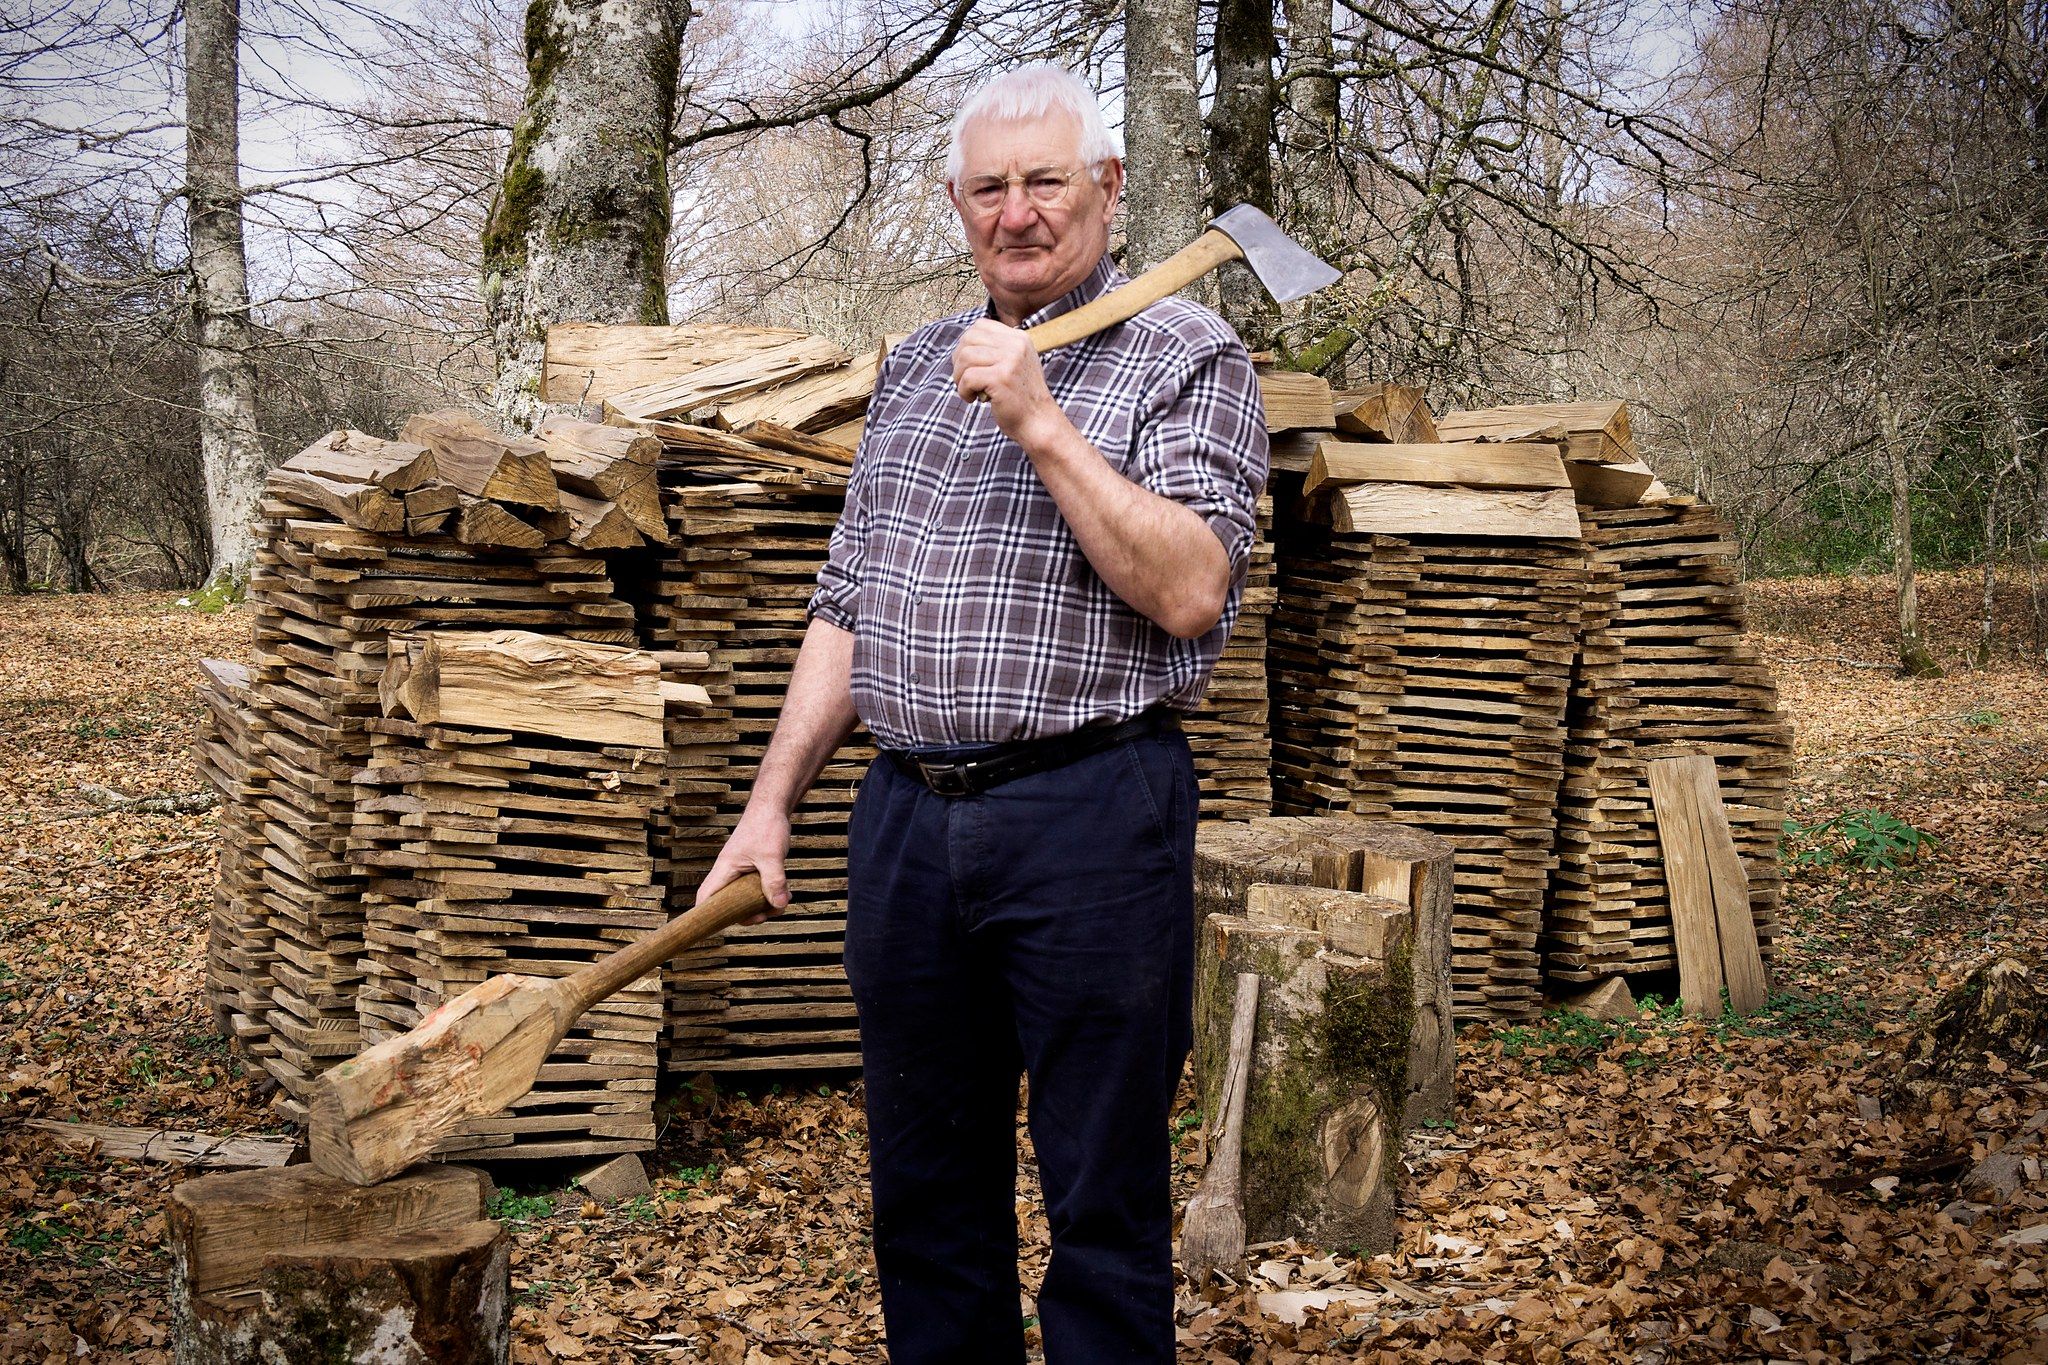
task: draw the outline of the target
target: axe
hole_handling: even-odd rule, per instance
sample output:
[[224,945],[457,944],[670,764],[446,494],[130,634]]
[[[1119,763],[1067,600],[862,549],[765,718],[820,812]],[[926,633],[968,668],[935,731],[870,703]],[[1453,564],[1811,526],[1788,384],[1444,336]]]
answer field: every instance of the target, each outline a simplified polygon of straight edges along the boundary
[[1078,341],[1126,320],[1233,259],[1242,259],[1275,302],[1288,303],[1336,282],[1342,274],[1295,242],[1268,216],[1250,204],[1240,204],[1219,215],[1193,243],[1110,293],[1028,330],[1027,335],[1040,353]]

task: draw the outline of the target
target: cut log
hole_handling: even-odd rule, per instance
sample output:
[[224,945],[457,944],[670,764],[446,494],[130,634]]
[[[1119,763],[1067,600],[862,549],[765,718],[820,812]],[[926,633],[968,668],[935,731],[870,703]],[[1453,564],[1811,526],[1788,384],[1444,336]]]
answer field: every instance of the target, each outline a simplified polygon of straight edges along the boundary
[[109,1159],[149,1161],[212,1170],[236,1170],[284,1166],[302,1146],[297,1139],[218,1135],[188,1131],[111,1126],[29,1118],[23,1126],[48,1133],[70,1146],[89,1147]]
[[1930,1019],[1907,1045],[1891,1088],[1892,1104],[1917,1109],[1930,1108],[1972,1086],[1994,1085],[2015,1093],[2024,1082],[2039,1085],[2048,1078],[2048,972],[2039,956],[2004,956],[1976,966],[1938,1002]]
[[523,520],[496,502],[466,493],[457,493],[459,511],[454,514],[452,534],[459,543],[467,545],[519,549],[539,549],[547,543],[547,537],[541,529]]
[[482,1217],[490,1183],[477,1171],[453,1167],[416,1169],[375,1187],[349,1186],[303,1166],[202,1177],[175,1187],[165,1212],[172,1262],[170,1294],[176,1359],[183,1365],[255,1365],[279,1361],[374,1360],[422,1364],[503,1362],[509,1346],[509,1238],[501,1226]]
[[594,550],[632,548],[644,544],[644,538],[619,503],[562,490],[559,494],[562,510],[569,522],[565,539],[575,547]]
[[608,421],[632,424],[687,415],[697,410],[724,404],[796,379],[844,364],[849,358],[843,350],[825,338],[803,335],[772,346],[715,361],[677,378],[662,380],[610,395],[603,404]]
[[1328,382],[1316,374],[1260,367],[1257,372],[1268,432],[1302,428],[1332,428],[1335,424],[1335,410],[1333,396]]
[[1324,439],[1316,449],[1303,490],[1309,494],[1328,484],[1347,485],[1373,481],[1434,486],[1453,485],[1497,489],[1562,489],[1572,486],[1555,444],[1540,443],[1355,444]]
[[616,503],[635,529],[652,542],[667,543],[667,525],[660,505],[657,470],[661,449],[659,438],[645,432],[578,421],[554,415],[544,420],[538,434],[562,490]]
[[371,532],[398,532],[404,529],[405,509],[399,498],[373,483],[346,481],[283,466],[271,470],[264,483],[267,496],[285,498],[328,513],[353,527]]
[[[1260,923],[1239,915],[1210,915],[1200,945],[1196,1012],[1198,1037],[1225,1037],[1225,1008],[1242,973],[1262,978],[1242,1148],[1242,1192],[1246,1238],[1256,1242],[1296,1237],[1329,1247],[1356,1247],[1368,1255],[1391,1249],[1414,1001],[1408,906],[1359,893],[1324,890],[1321,897],[1350,896],[1361,902],[1344,919],[1361,924],[1377,919],[1396,928],[1385,956],[1346,954],[1311,924]],[[1197,1081],[1206,1111],[1221,1111],[1228,1050],[1213,1044],[1198,1055]],[[1300,898],[1265,901],[1269,911],[1308,904]]]
[[1473,538],[1543,538],[1576,539],[1581,530],[1576,505],[1569,490],[1507,491],[1455,487],[1435,488],[1401,484],[1360,484],[1337,489],[1331,503],[1332,525],[1339,532],[1402,535],[1434,535]]
[[426,447],[412,443],[382,440],[357,431],[342,429],[330,433],[279,466],[344,482],[373,483],[392,493],[404,493],[422,486],[437,477],[434,457]]
[[195,1301],[247,1304],[259,1296],[266,1258],[307,1247],[466,1227],[483,1218],[490,1184],[480,1171],[460,1166],[421,1166],[376,1185],[357,1186],[326,1176],[308,1164],[201,1176],[174,1187],[166,1209],[168,1237],[180,1280]]
[[596,405],[620,392],[680,377],[741,354],[770,352],[807,337],[802,331],[721,324],[693,324],[670,326],[569,322],[548,328],[541,398],[549,404]]
[[1561,1003],[1564,1008],[1575,1011],[1604,1022],[1617,1022],[1634,1018],[1640,1013],[1625,977],[1615,976],[1587,989],[1566,997]]
[[404,715],[421,724],[457,725],[645,748],[661,747],[664,710],[658,663],[645,651],[509,630],[485,632],[427,632],[392,636],[379,696],[386,715]]
[[1635,506],[1652,499],[1651,490],[1658,485],[1654,473],[1644,461],[1639,459],[1624,464],[1608,465],[1576,460],[1567,462],[1566,467],[1575,496],[1582,505],[1606,509]]
[[1477,440],[1510,441],[1552,436],[1563,441],[1565,458],[1621,466],[1638,460],[1626,404],[1617,400],[1576,403],[1518,405],[1451,413],[1437,420],[1440,438],[1449,441]]
[[1246,1237],[1241,1178],[1242,1136],[1250,1077],[1261,977],[1249,971],[1236,977],[1232,1020],[1220,1093],[1222,1105],[1211,1125],[1208,1161],[1201,1181],[1186,1210],[1183,1222],[1181,1263],[1184,1271],[1197,1286],[1203,1285],[1212,1271],[1235,1266],[1245,1253]]
[[1374,441],[1393,443],[1437,443],[1442,439],[1421,387],[1384,383],[1334,394],[1336,426],[1341,433]]
[[865,412],[872,394],[879,363],[876,354],[857,356],[845,364],[718,405],[712,417],[717,427],[740,432],[758,422],[806,433],[822,432]]
[[[1265,916],[1303,914],[1309,923],[1333,924],[1347,941],[1369,947],[1382,940],[1386,900],[1407,906],[1412,916],[1405,938],[1412,944],[1408,972],[1412,985],[1412,1022],[1401,1121],[1405,1128],[1450,1119],[1454,1111],[1454,1047],[1451,973],[1454,852],[1449,841],[1403,825],[1349,816],[1277,817],[1240,822],[1207,821],[1199,828],[1194,872],[1198,922],[1214,914],[1249,917],[1256,897]],[[1320,908],[1288,909],[1281,887],[1326,889],[1344,897]],[[1219,1040],[1197,1033],[1196,1074],[1206,1075],[1219,1064],[1209,1050]]]
[[404,425],[402,437],[432,450],[439,480],[475,497],[548,511],[559,509],[558,485],[546,449],[537,442],[504,436],[483,419],[463,410],[452,409],[414,416]]

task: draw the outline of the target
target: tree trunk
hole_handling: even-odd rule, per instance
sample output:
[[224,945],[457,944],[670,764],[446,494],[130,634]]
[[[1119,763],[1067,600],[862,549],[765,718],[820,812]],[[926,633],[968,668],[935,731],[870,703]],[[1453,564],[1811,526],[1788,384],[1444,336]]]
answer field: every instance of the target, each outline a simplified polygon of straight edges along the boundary
[[1977,967],[1941,1000],[1927,1024],[1907,1045],[1892,1085],[1892,1103],[1912,1108],[1928,1108],[1972,1085],[1997,1084],[2012,1089],[2048,1078],[2048,978],[2038,957],[2004,957]]
[[[1205,222],[1202,177],[1203,142],[1196,86],[1196,0],[1130,0],[1126,14],[1125,148],[1127,169],[1124,267],[1133,276],[1180,250],[1200,233]],[[1213,306],[1216,297],[1213,281],[1206,277],[1187,293]]]
[[[1277,54],[1272,0],[1218,0],[1215,37],[1216,94],[1209,113],[1211,213],[1219,213],[1240,203],[1249,203],[1269,214],[1274,211],[1271,141],[1275,122],[1274,62]],[[1269,347],[1278,321],[1277,309],[1248,269],[1234,262],[1218,273],[1221,311],[1253,350]]]
[[1925,645],[1919,625],[1913,548],[1910,465],[1890,391],[1881,384],[1878,393],[1880,428],[1889,475],[1899,624],[1898,651],[1900,672],[1909,677],[1932,678],[1942,674]]
[[676,96],[680,43],[690,11],[682,0],[529,0],[525,27],[529,88],[483,239],[485,289],[498,366],[493,402],[509,430],[532,431],[545,413],[540,394],[546,330],[554,322],[667,323],[665,260],[671,209],[666,155]]
[[[1288,221],[1294,235],[1318,255],[1342,267],[1347,246],[1341,220],[1344,180],[1339,162],[1340,114],[1338,82],[1333,74],[1332,0],[1286,0],[1288,39],[1283,100],[1286,112],[1280,181],[1287,199]],[[1298,362],[1343,388],[1351,376],[1346,360],[1358,336],[1320,293],[1302,301],[1293,322],[1305,336]]]
[[213,559],[208,585],[240,592],[254,554],[253,517],[266,469],[257,422],[252,327],[250,323],[239,177],[238,78],[239,0],[192,0],[186,10],[187,207],[200,396],[200,455],[210,521]]

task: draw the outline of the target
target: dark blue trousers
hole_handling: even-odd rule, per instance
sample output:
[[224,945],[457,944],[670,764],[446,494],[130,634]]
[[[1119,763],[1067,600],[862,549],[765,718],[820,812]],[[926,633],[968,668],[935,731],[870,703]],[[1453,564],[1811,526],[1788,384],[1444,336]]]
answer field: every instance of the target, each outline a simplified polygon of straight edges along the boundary
[[1052,1256],[1036,1301],[1049,1365],[1174,1360],[1169,1123],[1172,1100],[1191,1039],[1193,838],[1198,794],[1185,737],[1171,732],[1136,740],[968,798],[940,797],[881,758],[868,773],[851,819],[846,967],[859,1012],[871,1154],[875,1246],[892,1365],[1013,1365],[1024,1360],[1017,1252],[1015,1120],[1020,1072],[1028,1077],[1028,1118],[1050,1224]]

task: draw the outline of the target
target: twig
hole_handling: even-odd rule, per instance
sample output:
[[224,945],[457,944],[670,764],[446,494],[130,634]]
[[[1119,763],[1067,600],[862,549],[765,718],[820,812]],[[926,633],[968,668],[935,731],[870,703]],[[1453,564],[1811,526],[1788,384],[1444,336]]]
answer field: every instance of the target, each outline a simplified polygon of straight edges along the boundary
[[1836,655],[1818,655],[1780,659],[1780,663],[1788,664],[1832,663],[1851,668],[1875,671],[1887,671],[1896,672],[1898,667],[1897,663],[1862,661]]
[[99,866],[120,866],[194,848],[209,842],[207,839],[195,838],[153,848],[116,858],[99,860]]
[[130,796],[98,784],[87,783],[80,786],[79,792],[92,805],[65,809],[9,822],[0,829],[54,823],[112,813],[187,814],[212,809],[220,803],[218,793],[209,789],[180,793],[169,793],[146,796]]

